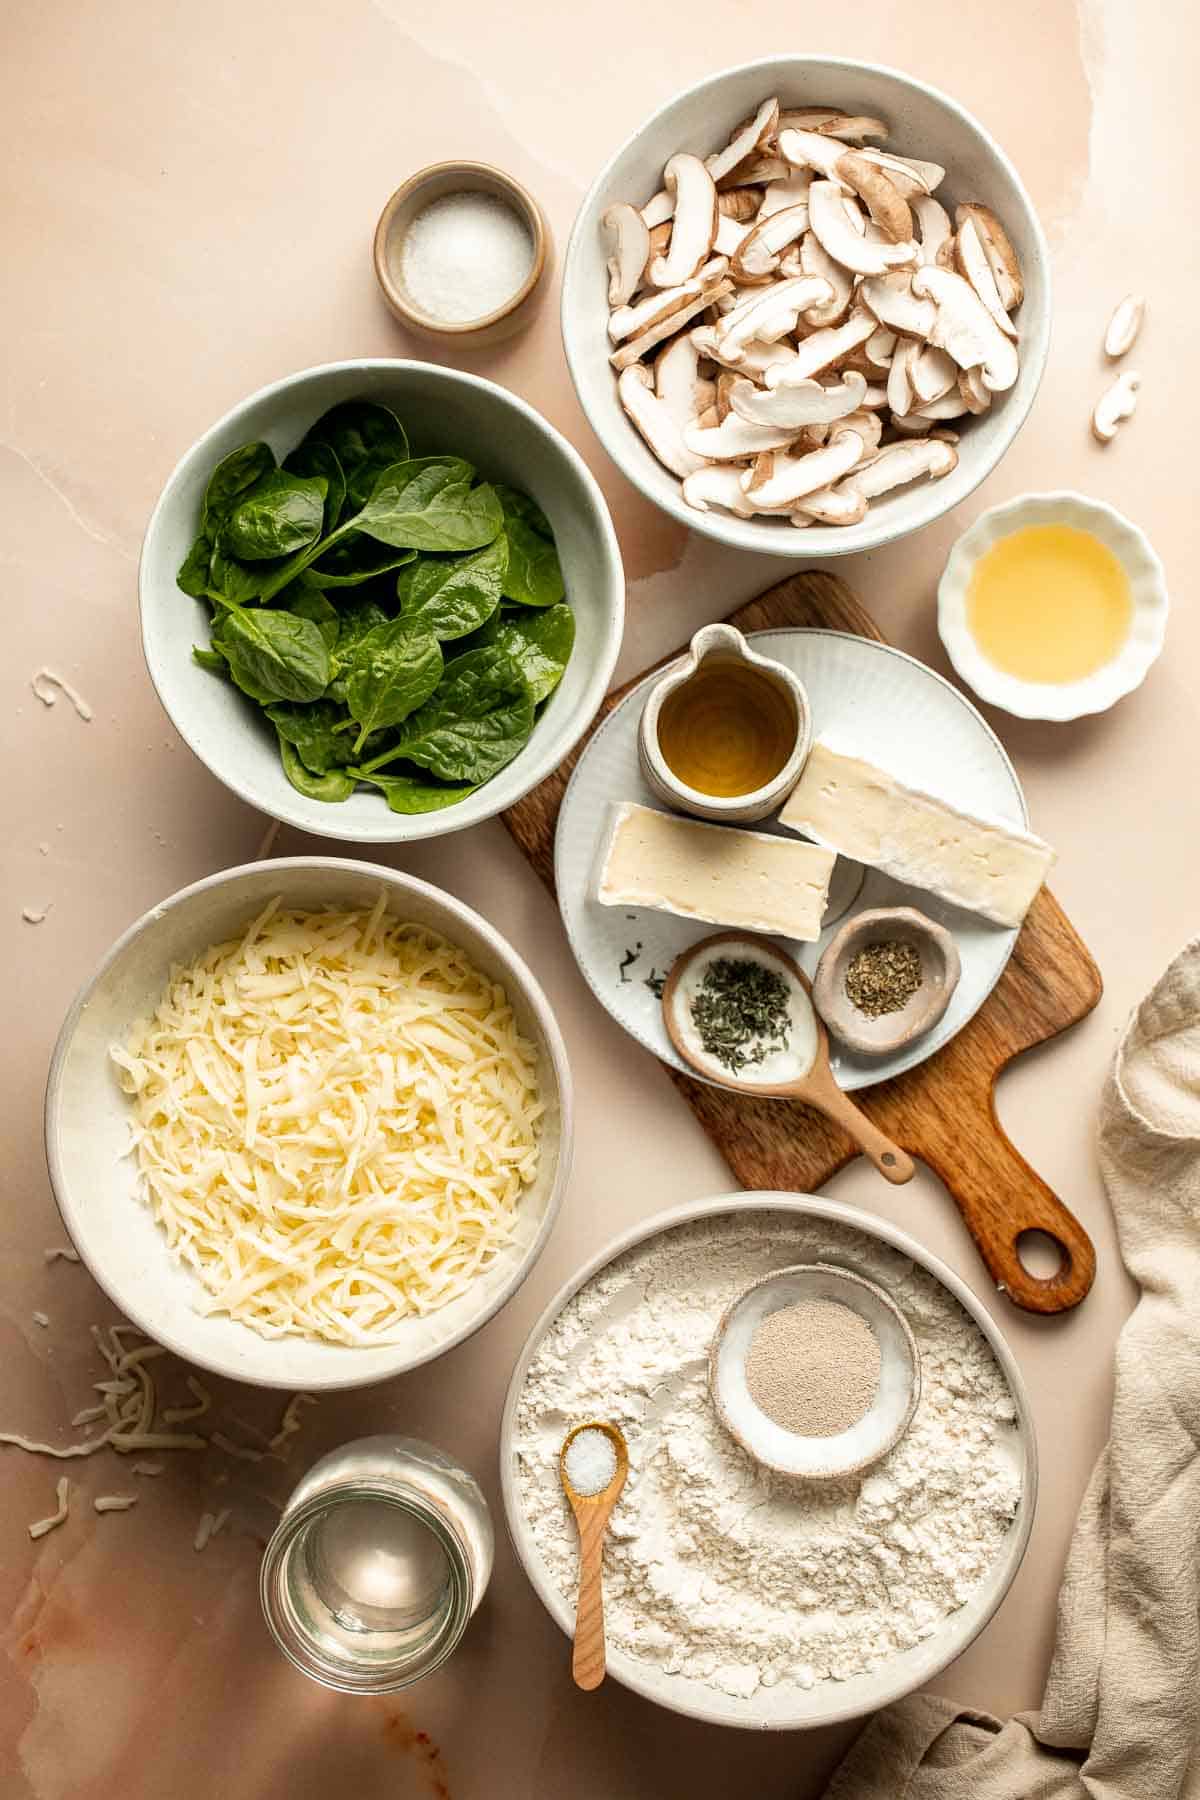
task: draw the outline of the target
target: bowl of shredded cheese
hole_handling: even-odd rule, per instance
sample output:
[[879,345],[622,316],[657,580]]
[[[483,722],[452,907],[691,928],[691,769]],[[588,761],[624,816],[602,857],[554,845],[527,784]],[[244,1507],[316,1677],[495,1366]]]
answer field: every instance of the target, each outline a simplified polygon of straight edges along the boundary
[[327,1389],[368,1384],[416,1367],[466,1338],[510,1299],[542,1251],[566,1186],[571,1148],[571,1086],[562,1038],[541,988],[515,951],[478,914],[435,887],[393,869],[333,858],[301,857],[234,868],[187,887],[151,910],[114,945],[66,1017],[50,1068],[46,1106],[47,1159],[60,1212],[79,1254],[114,1302],[150,1336],[195,1363],[236,1379],[270,1386]]

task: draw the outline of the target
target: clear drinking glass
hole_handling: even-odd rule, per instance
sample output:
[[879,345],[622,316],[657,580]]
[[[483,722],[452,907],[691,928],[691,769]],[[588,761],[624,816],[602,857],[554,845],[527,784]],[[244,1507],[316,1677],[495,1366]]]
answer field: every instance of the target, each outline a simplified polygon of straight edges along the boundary
[[493,1529],[485,1497],[473,1477],[438,1449],[417,1439],[385,1435],[356,1440],[319,1460],[295,1489],[265,1552],[260,1577],[260,1594],[266,1621],[280,1649],[297,1668],[324,1685],[344,1692],[383,1693],[406,1687],[441,1666],[457,1646],[487,1586],[493,1559]]

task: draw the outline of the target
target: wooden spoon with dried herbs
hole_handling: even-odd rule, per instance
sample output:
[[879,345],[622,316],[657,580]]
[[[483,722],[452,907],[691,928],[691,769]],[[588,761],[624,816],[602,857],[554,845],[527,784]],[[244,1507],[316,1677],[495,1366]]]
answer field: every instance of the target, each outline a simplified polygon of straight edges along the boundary
[[676,960],[664,987],[662,1000],[665,1029],[679,1056],[704,1079],[756,1097],[799,1099],[841,1126],[886,1179],[896,1185],[909,1181],[915,1172],[913,1161],[860,1111],[838,1085],[831,1069],[827,1032],[812,1003],[810,980],[792,958],[765,938],[730,930],[700,940]]

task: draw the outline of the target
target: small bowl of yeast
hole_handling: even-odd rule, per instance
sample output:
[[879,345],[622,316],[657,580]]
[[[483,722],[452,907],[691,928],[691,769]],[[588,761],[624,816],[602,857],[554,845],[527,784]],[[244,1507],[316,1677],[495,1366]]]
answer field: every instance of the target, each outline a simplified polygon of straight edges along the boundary
[[73,1245],[112,1301],[150,1337],[198,1366],[247,1383],[313,1391],[369,1385],[421,1365],[466,1339],[511,1299],[543,1250],[568,1181],[572,1135],[572,1087],[562,1037],[541,987],[515,951],[482,917],[438,888],[393,869],[337,858],[299,857],[237,867],[191,885],[154,907],[116,942],[75,1001],[61,1029],[46,1087],[46,1149],[54,1193]]

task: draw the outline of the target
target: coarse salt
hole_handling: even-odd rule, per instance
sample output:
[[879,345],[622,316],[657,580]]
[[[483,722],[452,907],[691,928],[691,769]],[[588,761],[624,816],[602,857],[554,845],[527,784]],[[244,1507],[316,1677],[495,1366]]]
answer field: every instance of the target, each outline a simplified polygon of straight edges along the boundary
[[571,1440],[565,1455],[566,1476],[577,1493],[585,1497],[595,1496],[607,1488],[617,1470],[618,1462],[615,1446],[607,1433],[597,1428],[592,1427],[579,1431]]
[[510,205],[496,196],[475,192],[446,194],[420,212],[406,232],[400,250],[400,274],[410,300],[421,311],[452,324],[481,319],[496,311],[517,292],[528,276],[534,260],[533,238],[526,224]]

